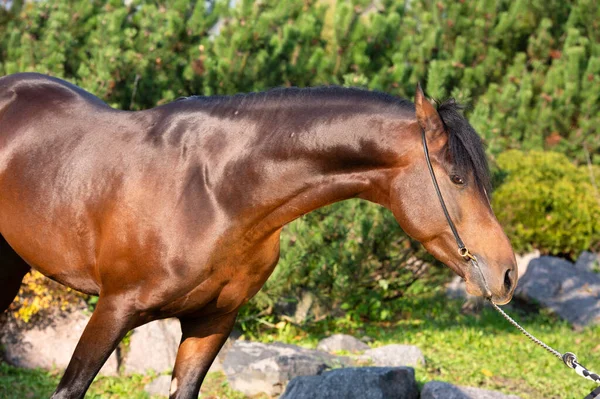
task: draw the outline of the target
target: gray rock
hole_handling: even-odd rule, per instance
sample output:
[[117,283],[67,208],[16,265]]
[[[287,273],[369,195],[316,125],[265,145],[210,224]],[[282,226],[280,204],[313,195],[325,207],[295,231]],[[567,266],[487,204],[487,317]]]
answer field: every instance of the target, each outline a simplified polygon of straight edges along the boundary
[[[467,294],[465,281],[459,276],[454,276],[450,282],[446,286],[446,295],[452,299],[466,299],[474,302],[477,297]],[[529,264],[532,260],[540,257],[540,253],[538,249],[522,255],[516,255],[516,259],[519,279],[526,273]]]
[[236,341],[228,351],[223,364],[223,369],[232,388],[251,396],[261,393],[265,393],[272,396],[281,394],[288,381],[295,377],[300,376],[316,375],[328,368],[349,365],[348,358],[334,356],[324,352],[279,343],[271,344],[243,341]]
[[[172,370],[174,366],[175,361],[182,334],[180,324],[177,319],[171,319],[157,320],[142,326],[135,329],[131,336],[129,350],[126,355],[124,361],[124,372],[128,374],[139,373],[144,374],[148,372],[161,373]],[[222,363],[226,352],[231,345],[231,342],[239,337],[239,332],[234,331],[219,353],[208,372],[222,371]]]
[[600,255],[587,251],[583,251],[580,255],[575,264],[575,268],[579,271],[586,272],[593,272],[600,264]]
[[151,382],[144,387],[145,392],[151,395],[159,395],[165,397],[169,396],[170,387],[171,383],[171,376],[167,375],[160,375]]
[[224,372],[223,367],[223,363],[227,353],[231,348],[233,344],[242,334],[237,330],[233,330],[230,335],[213,362],[208,372]]
[[426,364],[425,363],[425,359],[422,352],[418,347],[411,345],[392,344],[372,349],[366,351],[358,359],[365,361],[371,361],[375,366],[384,367],[419,366]]
[[330,371],[318,376],[297,377],[290,382],[284,394],[280,399],[402,399],[417,399],[419,395],[413,369],[408,367],[390,368],[366,367],[362,368],[349,368]]
[[518,277],[521,278],[526,272],[530,262],[534,259],[539,258],[540,254],[539,250],[535,250],[531,252],[521,255],[516,254],[516,260],[518,268]]
[[478,388],[466,387],[458,387],[448,383],[437,381],[432,381],[425,384],[421,392],[420,399],[521,399],[517,396],[513,395],[506,395],[500,392],[486,390]]
[[577,270],[572,263],[562,259],[548,256],[544,256],[531,261],[527,271],[520,281],[516,291],[517,297],[529,301],[533,300],[542,306],[550,309],[562,318],[568,321],[577,327],[600,324],[600,275],[594,273]]
[[452,279],[446,286],[446,294],[448,298],[455,299],[465,299],[469,297],[466,291],[466,285],[464,280],[460,276],[456,275]]
[[[46,320],[44,325],[25,329],[19,328],[16,323],[8,321],[4,327],[4,331],[1,342],[4,348],[4,356],[8,362],[16,366],[29,369],[40,368],[48,370],[66,368],[77,344],[90,317],[82,309],[54,315],[51,321]],[[113,376],[118,374],[118,361],[114,351],[100,370],[100,374]]]
[[364,351],[370,349],[368,345],[356,338],[352,336],[344,334],[336,334],[331,336],[320,341],[318,345],[317,344],[317,349],[327,352],[345,351],[354,352]]
[[179,321],[175,319],[166,319],[151,322],[135,329],[131,336],[129,349],[124,362],[124,370],[126,374],[139,373],[143,374],[149,371],[160,373],[171,370],[173,368],[178,348],[181,338],[181,330]]

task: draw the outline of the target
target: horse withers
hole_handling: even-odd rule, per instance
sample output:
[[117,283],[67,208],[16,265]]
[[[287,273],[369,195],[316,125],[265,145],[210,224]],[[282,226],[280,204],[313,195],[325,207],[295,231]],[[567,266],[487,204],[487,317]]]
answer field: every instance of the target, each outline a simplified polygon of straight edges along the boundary
[[[334,87],[272,90],[264,93],[219,97],[191,97],[145,111],[129,112],[112,109],[96,97],[63,80],[26,72],[0,78],[0,306],[3,312],[14,299],[23,277],[32,268],[75,290],[100,297],[53,398],[82,398],[106,359],[129,330],[156,319],[178,317],[183,333],[174,368],[170,395],[171,399],[196,398],[204,377],[233,326],[239,308],[259,290],[274,269],[279,257],[279,236],[283,225],[317,208],[349,198],[363,198],[390,209],[405,232],[422,243],[428,251],[466,280],[468,292],[502,303],[509,302],[516,284],[516,263],[511,246],[488,204],[489,176],[481,140],[451,101],[436,108],[417,89],[416,104],[382,93]],[[452,221],[479,264],[480,271],[459,254],[430,177],[423,152],[422,131],[429,149],[432,165]]]

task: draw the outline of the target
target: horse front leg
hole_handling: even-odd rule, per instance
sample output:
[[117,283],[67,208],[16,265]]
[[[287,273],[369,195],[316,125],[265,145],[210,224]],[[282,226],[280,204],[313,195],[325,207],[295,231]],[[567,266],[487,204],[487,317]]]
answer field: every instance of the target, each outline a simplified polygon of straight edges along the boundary
[[131,298],[116,296],[101,296],[93,313],[78,343],[67,368],[56,390],[50,399],[82,399],[97,373],[118,344],[129,330],[135,327],[138,320],[137,313],[128,304],[132,304]]
[[210,319],[206,317],[194,319],[180,319],[182,330],[182,339],[178,351],[172,378],[170,393],[170,399],[194,399],[198,398],[199,391],[204,378],[221,348],[226,341],[234,325],[238,310]]

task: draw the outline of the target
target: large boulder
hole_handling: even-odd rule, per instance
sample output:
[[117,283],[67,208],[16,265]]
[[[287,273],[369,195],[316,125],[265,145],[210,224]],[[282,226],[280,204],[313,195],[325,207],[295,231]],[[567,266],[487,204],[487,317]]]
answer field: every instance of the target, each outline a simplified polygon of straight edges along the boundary
[[437,381],[432,381],[425,384],[421,392],[420,399],[521,399],[517,396],[513,395],[506,395],[500,392],[481,389],[479,388],[454,386],[454,385],[448,383]]
[[552,310],[561,317],[577,327],[600,323],[600,275],[590,272],[576,269],[573,264],[563,259],[548,256],[544,256],[531,261],[526,273],[520,280],[515,293],[517,297],[525,300],[537,302],[542,306]]
[[[158,320],[144,325],[135,329],[131,335],[129,349],[124,360],[124,371],[128,374],[135,374],[133,373],[145,374],[149,372],[156,373],[162,373],[173,369],[182,334],[180,324],[177,319],[172,318],[170,319]],[[214,361],[209,371],[210,372],[222,371],[222,363],[226,352],[236,338],[239,337],[239,333],[234,330]]]
[[356,338],[352,336],[344,334],[336,334],[331,336],[320,341],[317,346],[317,349],[327,352],[347,351],[350,352],[359,352],[364,351],[370,349],[368,345]]
[[367,350],[358,358],[363,361],[370,361],[374,366],[383,367],[419,366],[425,365],[425,359],[423,353],[417,346],[409,345],[393,344]]
[[171,375],[160,375],[153,380],[149,383],[145,385],[144,390],[149,394],[153,396],[157,396],[168,397],[170,389],[171,383]]
[[349,360],[343,357],[339,357],[323,352],[279,343],[267,344],[245,341],[236,341],[226,354],[223,366],[224,371],[232,388],[251,396],[261,393],[265,393],[272,396],[281,394],[286,384],[294,377],[301,376],[317,375],[329,368],[349,365]]
[[176,319],[166,319],[151,322],[135,329],[131,335],[129,349],[124,362],[124,372],[130,374],[137,373],[144,374],[148,372],[160,373],[171,370],[173,368],[182,333],[179,321]]
[[[40,368],[48,370],[66,368],[77,344],[90,317],[83,309],[74,309],[67,312],[54,315],[43,324],[31,327],[21,327],[15,322],[10,320],[5,324],[1,342],[4,349],[4,357],[10,363],[18,367],[31,369]],[[113,352],[99,373],[103,375],[118,375],[118,365],[117,355]]]
[[526,272],[529,265],[531,261],[540,257],[540,252],[536,249],[531,252],[521,255],[516,253],[516,259],[518,270],[518,277],[521,278]]
[[588,272],[592,272],[600,266],[600,255],[587,251],[583,251],[578,258],[575,264],[575,268],[579,271]]
[[349,368],[330,371],[318,376],[312,376],[298,377],[292,380],[288,385],[284,395],[279,399],[329,399],[333,398],[340,399],[415,399],[419,398],[418,388],[416,383],[413,369],[408,367],[393,368],[366,367],[362,368]]

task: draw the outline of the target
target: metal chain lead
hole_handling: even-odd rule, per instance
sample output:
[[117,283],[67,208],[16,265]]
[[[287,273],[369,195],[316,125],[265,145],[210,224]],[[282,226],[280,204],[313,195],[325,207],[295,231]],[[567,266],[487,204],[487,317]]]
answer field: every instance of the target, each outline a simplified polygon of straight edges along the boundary
[[562,360],[563,358],[562,354],[549,346],[528,332],[507,314],[497,305],[490,299],[488,299],[492,306],[510,323],[514,326],[522,333],[528,338],[536,344],[540,346],[550,353]]
[[[577,362],[577,358],[575,354],[568,352],[563,355],[532,335],[528,332],[509,316],[498,306],[491,299],[492,295],[484,275],[480,268],[476,257],[469,250],[461,239],[448,211],[436,178],[431,162],[427,145],[425,130],[421,128],[422,137],[422,141],[426,163],[431,176],[432,182],[444,214],[458,246],[458,253],[478,271],[485,290],[483,294],[490,302],[495,309],[508,321],[532,341],[563,361],[566,366],[575,370],[577,374],[600,385],[600,375],[591,372]],[[418,90],[421,90],[419,85]]]
[[[497,311],[510,323],[529,339],[553,355],[562,360],[567,367],[574,369],[575,372],[582,377],[594,382],[600,385],[600,377],[599,375],[588,370],[578,362],[575,354],[571,352],[566,352],[564,355],[554,349],[528,332],[513,319],[501,309],[498,305],[494,303],[490,296],[486,298]],[[479,273],[486,291],[490,293],[487,282],[481,269],[480,268],[476,257],[472,257],[470,262]]]
[[509,322],[528,338],[536,344],[540,346],[553,355],[562,360],[567,367],[574,369],[577,374],[585,378],[598,384],[600,384],[600,377],[598,374],[591,372],[578,362],[575,354],[567,351],[564,355],[549,346],[528,332],[507,314],[497,305],[492,300],[488,298],[489,301],[494,308]]

